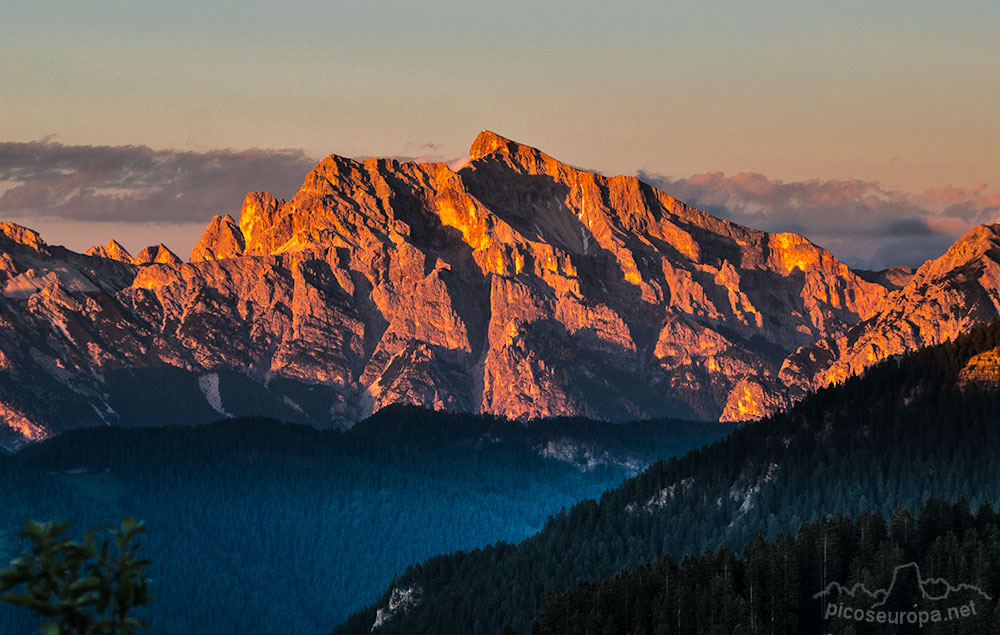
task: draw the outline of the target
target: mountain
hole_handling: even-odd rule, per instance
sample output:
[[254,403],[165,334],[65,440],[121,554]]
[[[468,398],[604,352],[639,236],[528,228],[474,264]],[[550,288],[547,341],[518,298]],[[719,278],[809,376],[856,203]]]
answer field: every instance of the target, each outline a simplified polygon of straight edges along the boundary
[[112,238],[106,245],[100,246],[92,246],[86,251],[86,255],[115,260],[127,263],[134,263],[134,257],[128,252],[126,248]]
[[798,351],[783,362],[779,378],[788,384],[812,389],[842,380],[883,359],[954,338],[974,326],[991,320],[1000,315],[1000,225],[981,225],[966,233],[940,257],[929,261],[917,269],[907,284],[887,294],[869,317],[843,334],[827,336],[816,343]]
[[[320,633],[372,601],[407,563],[439,553],[501,540],[520,540],[541,528],[547,518],[581,499],[596,496],[661,457],[684,453],[722,436],[732,425],[663,420],[620,424],[582,420],[540,420],[523,425],[489,417],[441,413],[394,405],[342,432],[260,419],[237,419],[206,425],[132,429],[94,428],[70,431],[0,459],[0,561],[7,562],[30,544],[15,535],[26,519],[73,520],[74,540],[87,528],[120,522],[126,515],[144,519],[149,529],[139,553],[152,561],[148,570],[155,602],[145,613],[152,632],[161,634],[220,633]],[[0,633],[39,632],[27,611],[0,602]]]
[[653,417],[741,420],[762,416],[887,355],[937,340],[995,314],[992,228],[980,228],[956,244],[954,257],[926,264],[906,285],[906,271],[858,276],[823,249],[796,234],[759,232],[707,215],[632,177],[608,177],[569,166],[538,150],[484,130],[473,143],[468,164],[456,172],[443,165],[328,156],[309,172],[300,190],[287,202],[262,192],[248,194],[238,217],[214,216],[187,264],[161,244],[146,249],[133,259],[114,241],[83,256],[45,243],[35,232],[5,222],[0,230],[0,444],[8,448],[79,426],[209,421],[221,414],[272,416],[326,427],[349,425],[392,403],[518,418],[577,415],[612,421]]
[[134,259],[134,263],[138,265],[158,263],[161,264],[180,264],[184,262],[164,245],[161,243],[156,245],[147,247],[141,251]]
[[[543,530],[518,544],[497,543],[484,548],[436,557],[412,566],[394,580],[378,601],[333,631],[337,635],[368,633],[397,634],[499,633],[506,624],[525,634],[554,590],[573,588],[668,555],[678,559],[725,545],[737,554],[755,542],[756,536],[779,541],[795,534],[804,523],[831,514],[879,513],[890,519],[898,506],[914,512],[932,495],[952,502],[962,498],[973,508],[1000,502],[1000,486],[995,477],[1000,467],[1000,401],[989,385],[962,382],[959,377],[978,364],[975,357],[1000,345],[1000,320],[948,342],[884,361],[836,386],[821,389],[786,411],[740,427],[721,441],[677,459],[658,463],[595,501],[584,501],[550,521]],[[856,570],[853,564],[873,562],[871,548],[831,535],[829,548],[843,551],[842,568],[829,570],[829,580],[845,583]],[[803,563],[815,581],[810,592],[821,591],[822,560]],[[392,597],[408,593],[420,600],[392,611]],[[927,531],[913,536],[922,555],[931,545]],[[692,587],[708,583],[697,577],[687,583]],[[974,583],[970,578],[955,576],[949,581]],[[884,553],[883,564],[898,556]],[[794,629],[775,632],[818,632]],[[765,558],[767,569],[777,562]],[[713,632],[691,629],[680,632]]]

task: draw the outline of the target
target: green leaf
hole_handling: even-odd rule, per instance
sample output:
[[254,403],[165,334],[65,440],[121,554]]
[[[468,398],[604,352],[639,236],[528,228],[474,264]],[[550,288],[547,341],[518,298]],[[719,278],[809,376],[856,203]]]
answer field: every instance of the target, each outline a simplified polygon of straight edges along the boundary
[[72,594],[82,593],[99,589],[103,582],[101,578],[93,576],[77,580],[69,584],[66,590]]
[[27,595],[19,593],[8,592],[2,595],[2,601],[15,605],[28,605],[31,601]]

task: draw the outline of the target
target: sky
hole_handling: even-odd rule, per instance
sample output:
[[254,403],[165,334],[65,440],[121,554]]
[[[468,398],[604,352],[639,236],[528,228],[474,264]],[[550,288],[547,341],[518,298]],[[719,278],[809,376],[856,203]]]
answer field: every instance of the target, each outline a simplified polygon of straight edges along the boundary
[[38,229],[48,241],[80,249],[115,236],[134,252],[161,239],[184,258],[213,213],[238,214],[244,193],[257,189],[290,198],[313,162],[328,154],[459,159],[481,129],[490,129],[578,166],[610,174],[636,174],[707,211],[769,231],[799,231],[855,267],[917,264],[940,253],[965,229],[1000,218],[1000,44],[1000,2],[880,1],[643,2],[428,0],[420,2],[148,2],[6,1],[0,28],[0,217]]

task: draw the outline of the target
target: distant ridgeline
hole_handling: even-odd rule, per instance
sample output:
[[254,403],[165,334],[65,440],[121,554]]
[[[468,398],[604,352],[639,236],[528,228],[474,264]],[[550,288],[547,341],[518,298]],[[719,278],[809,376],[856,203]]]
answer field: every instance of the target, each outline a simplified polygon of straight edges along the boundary
[[[684,453],[724,435],[732,426],[661,420],[619,425],[577,419],[541,420],[523,424],[488,417],[443,414],[410,407],[391,407],[343,433],[261,419],[236,419],[208,426],[134,429],[98,428],[72,431],[0,458],[0,554],[6,562],[28,546],[15,536],[27,518],[75,520],[74,540],[87,528],[117,523],[128,514],[146,521],[149,532],[141,553],[151,559],[153,605],[145,611],[152,633],[186,635],[193,633],[321,633],[374,599],[408,563],[439,553],[486,544],[500,539],[519,540],[539,530],[551,514],[621,483],[658,458]],[[28,613],[0,603],[0,633],[38,632]]]
[[804,523],[829,514],[858,514],[863,509],[891,516],[898,505],[913,511],[932,495],[953,501],[962,495],[975,510],[983,502],[1000,502],[1000,402],[980,357],[966,370],[971,358],[1000,346],[1000,323],[995,322],[948,342],[879,364],[837,386],[821,390],[788,411],[741,428],[722,441],[678,459],[661,462],[595,501],[583,502],[549,522],[541,532],[515,546],[507,543],[433,559],[407,569],[377,603],[333,631],[339,635],[374,632],[388,634],[498,633],[507,625],[525,634],[542,611],[546,597],[556,589],[568,589],[668,555],[678,557],[727,544],[737,552],[751,544],[759,531],[772,540],[781,532],[792,536]]

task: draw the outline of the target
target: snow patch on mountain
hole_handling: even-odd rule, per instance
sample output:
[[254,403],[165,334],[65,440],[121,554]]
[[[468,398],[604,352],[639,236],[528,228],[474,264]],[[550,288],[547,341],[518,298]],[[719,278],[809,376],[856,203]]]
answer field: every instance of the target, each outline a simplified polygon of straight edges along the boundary
[[300,405],[286,395],[282,397],[283,403],[293,410],[299,413],[303,413],[303,410]]
[[224,409],[219,388],[219,375],[215,373],[199,376],[198,383],[201,391],[204,395],[209,405],[218,413],[226,417],[231,417],[232,415]]

